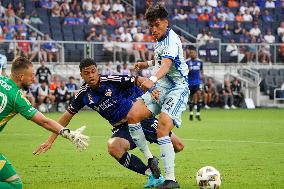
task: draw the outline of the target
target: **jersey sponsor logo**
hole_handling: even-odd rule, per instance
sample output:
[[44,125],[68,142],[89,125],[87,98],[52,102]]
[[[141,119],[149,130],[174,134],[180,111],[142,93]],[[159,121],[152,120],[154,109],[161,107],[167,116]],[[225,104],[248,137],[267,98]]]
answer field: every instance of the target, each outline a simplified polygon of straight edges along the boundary
[[0,172],[1,170],[4,166],[6,163],[6,161],[4,160],[0,160]]
[[93,104],[94,102],[92,98],[91,94],[88,94],[88,96],[89,104]]
[[105,96],[110,96],[108,97],[112,96],[112,92],[111,89],[107,89],[105,93]]
[[5,82],[6,81],[1,80],[0,79],[0,84],[5,90],[9,90],[13,87],[9,85]]
[[4,110],[7,104],[7,97],[4,93],[0,92],[0,101],[1,99],[0,108],[0,112],[1,114]]
[[112,99],[107,99],[107,100],[103,102],[100,104],[99,105],[99,106],[101,110],[105,110],[112,106],[114,106],[115,103],[116,105],[116,101]]

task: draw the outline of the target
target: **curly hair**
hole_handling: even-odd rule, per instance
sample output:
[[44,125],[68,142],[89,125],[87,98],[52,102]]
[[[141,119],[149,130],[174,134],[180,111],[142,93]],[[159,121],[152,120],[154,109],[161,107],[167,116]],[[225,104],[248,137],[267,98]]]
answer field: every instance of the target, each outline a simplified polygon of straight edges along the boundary
[[168,17],[168,13],[164,6],[161,4],[155,4],[157,5],[148,8],[146,12],[145,17],[148,22],[151,22],[157,19],[167,19]]

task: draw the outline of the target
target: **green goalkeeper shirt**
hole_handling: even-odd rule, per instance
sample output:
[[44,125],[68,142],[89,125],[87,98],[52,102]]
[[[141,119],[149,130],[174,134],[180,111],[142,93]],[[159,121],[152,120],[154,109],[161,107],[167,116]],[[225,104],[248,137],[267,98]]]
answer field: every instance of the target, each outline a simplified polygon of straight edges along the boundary
[[0,132],[1,132],[9,120],[13,118],[17,113],[19,113],[24,117],[27,119],[31,119],[35,114],[38,111],[31,104],[24,96],[15,82],[9,78],[8,77],[0,76]]

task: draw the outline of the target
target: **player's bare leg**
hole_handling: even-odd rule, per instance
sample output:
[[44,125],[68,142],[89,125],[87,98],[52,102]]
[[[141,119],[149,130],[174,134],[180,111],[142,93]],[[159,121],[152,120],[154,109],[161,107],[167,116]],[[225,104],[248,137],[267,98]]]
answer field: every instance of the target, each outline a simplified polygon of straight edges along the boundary
[[196,115],[196,119],[200,121],[201,121],[200,115],[200,111],[202,106],[202,94],[200,90],[199,90],[194,94],[195,96],[195,103],[197,106]]
[[160,176],[160,170],[158,166],[158,159],[152,155],[152,154],[147,144],[147,142],[143,131],[141,125],[140,121],[141,121],[151,116],[152,114],[145,105],[143,100],[137,100],[133,105],[127,116],[127,118],[129,129],[130,134],[137,147],[138,147],[148,161],[148,165],[150,168],[154,177],[158,179]]

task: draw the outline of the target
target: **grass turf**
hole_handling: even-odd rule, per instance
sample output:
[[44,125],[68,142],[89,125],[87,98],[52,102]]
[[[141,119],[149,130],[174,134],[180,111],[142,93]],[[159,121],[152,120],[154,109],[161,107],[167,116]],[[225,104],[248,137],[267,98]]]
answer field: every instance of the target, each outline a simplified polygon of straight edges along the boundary
[[[177,178],[182,188],[197,188],[194,177],[198,169],[207,165],[213,166],[219,170],[223,178],[221,188],[228,189],[273,189],[284,188],[284,109],[231,110],[217,110],[202,111],[202,121],[188,121],[188,113],[184,113],[182,128],[173,131],[182,138],[185,144],[184,151],[176,155],[175,168]],[[64,139],[58,138],[51,150],[40,156],[34,156],[31,151],[47,139],[50,134],[33,123],[25,120],[19,116],[10,121],[0,136],[0,150],[12,163],[23,180],[25,189],[95,189],[99,188],[110,189],[134,189],[142,188],[147,178],[130,171],[123,167],[108,155],[106,142],[111,135],[111,126],[95,112],[79,112],[70,123],[70,128],[74,129],[82,125],[87,125],[86,133],[91,136],[91,141],[88,149],[81,153],[77,152],[71,143]],[[151,143],[150,147],[153,153],[159,156],[159,146]],[[58,119],[60,114],[56,113],[46,114],[50,118]],[[140,151],[136,149],[132,153],[137,154],[143,159]]]

